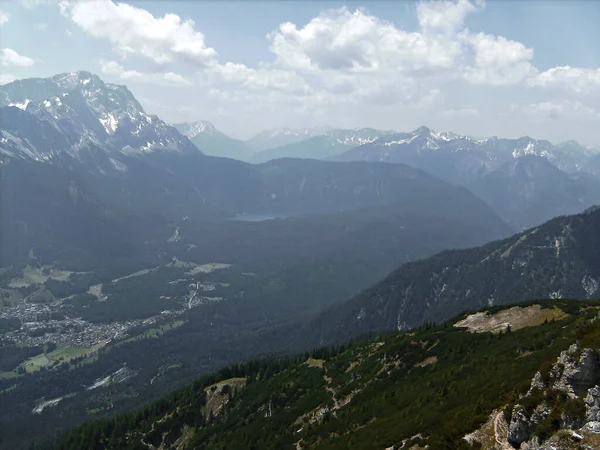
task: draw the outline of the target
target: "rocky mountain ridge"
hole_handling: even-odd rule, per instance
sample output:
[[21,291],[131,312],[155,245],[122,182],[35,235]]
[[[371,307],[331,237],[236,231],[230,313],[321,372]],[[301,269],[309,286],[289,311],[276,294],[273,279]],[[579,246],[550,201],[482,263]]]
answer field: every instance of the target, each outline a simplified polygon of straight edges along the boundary
[[533,155],[545,158],[560,169],[569,172],[586,171],[586,160],[598,154],[598,150],[586,148],[573,141],[555,145],[545,140],[539,140],[526,136],[516,139],[505,139],[494,136],[489,138],[477,139],[452,133],[440,133],[425,127],[421,127],[411,132],[394,134],[379,139],[372,143],[357,147],[345,153],[331,158],[338,161],[373,161],[403,163],[425,170],[450,182],[463,183],[472,181],[481,175],[492,171],[509,161],[527,155]]
[[274,159],[286,157],[324,159],[340,154],[352,148],[369,143],[375,142],[376,140],[394,132],[367,128],[359,128],[357,129],[330,129],[318,134],[302,140],[284,145],[266,149],[259,152],[252,157],[251,161],[255,163],[265,162]]
[[[123,154],[140,154],[161,151],[184,153],[198,153],[198,149],[175,129],[154,115],[148,115],[127,87],[103,82],[98,76],[84,71],[58,75],[50,78],[38,78],[19,80],[0,86],[0,106],[3,118],[0,141],[0,152],[6,157],[31,159],[47,161],[63,154],[79,159],[82,150],[97,150],[112,157],[118,157]],[[50,142],[57,144],[48,147],[46,139],[39,139],[41,129],[44,136],[53,137]]]

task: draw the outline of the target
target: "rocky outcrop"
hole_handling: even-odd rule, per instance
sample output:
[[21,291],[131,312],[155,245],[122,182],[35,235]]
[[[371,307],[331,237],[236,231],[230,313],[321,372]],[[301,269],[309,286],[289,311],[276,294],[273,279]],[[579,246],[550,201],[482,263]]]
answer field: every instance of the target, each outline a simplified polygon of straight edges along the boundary
[[530,420],[526,413],[523,409],[514,410],[508,429],[508,441],[512,444],[520,444],[530,439],[532,431],[534,429]]
[[551,410],[544,401],[535,408],[535,409],[530,415],[519,405],[516,406],[511,419],[508,430],[508,439],[509,443],[518,445],[524,442],[531,440],[534,432],[538,424],[547,417]]
[[600,359],[596,351],[592,349],[583,349],[580,353],[578,344],[575,344],[566,351],[562,352],[552,371],[552,376],[555,380],[553,387],[558,390],[568,393],[572,396],[583,394],[589,389],[600,383]]
[[596,386],[589,389],[587,395],[584,400],[586,405],[587,413],[586,422],[596,422],[600,424],[600,386]]
[[[580,345],[576,342],[567,350],[562,352],[547,376],[538,371],[532,380],[530,388],[526,395],[521,398],[520,403],[514,406],[508,430],[508,442],[516,448],[531,450],[542,450],[546,448],[535,434],[537,426],[553,411],[545,399],[548,390],[557,391],[567,395],[576,406],[584,394],[585,414],[580,405],[577,413],[559,409],[561,420],[560,426],[564,429],[576,430],[581,429],[600,434],[600,357],[596,350],[588,348],[580,349]],[[531,403],[531,396],[543,394],[535,408],[529,411],[521,405]]]

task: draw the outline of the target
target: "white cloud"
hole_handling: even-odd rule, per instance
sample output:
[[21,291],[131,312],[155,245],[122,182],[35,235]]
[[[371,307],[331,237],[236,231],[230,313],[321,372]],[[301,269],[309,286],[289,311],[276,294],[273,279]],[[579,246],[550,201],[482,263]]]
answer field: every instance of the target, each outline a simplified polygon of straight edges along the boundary
[[0,11],[0,26],[1,26],[9,21],[9,15],[5,12],[1,10]]
[[439,1],[421,2],[417,5],[417,16],[421,29],[426,33],[434,33],[451,34],[463,28],[465,17],[470,13],[475,12],[478,8],[483,6],[483,1],[477,1],[473,3],[468,0],[460,0],[456,1],[444,0]]
[[183,61],[203,65],[214,58],[216,54],[215,50],[206,46],[204,40],[204,35],[194,29],[195,25],[192,20],[183,20],[175,14],[165,14],[162,18],[154,16],[146,10],[124,3],[115,3],[109,0],[90,0],[79,2],[68,0],[63,0],[60,4],[63,14],[92,36],[108,39],[122,55],[136,55],[147,59],[157,64],[162,65],[178,61]]
[[559,119],[563,120],[567,118],[571,120],[588,119],[600,119],[600,113],[593,108],[577,101],[561,100],[548,101],[523,105],[511,105],[511,111],[519,111],[531,116],[541,119]]
[[500,85],[522,83],[537,72],[531,62],[534,53],[532,49],[525,47],[522,43],[510,40],[502,36],[489,35],[481,32],[473,35],[466,33],[461,36],[472,46],[474,53],[474,64],[465,67],[464,72],[465,79],[471,83],[478,84]]
[[[413,8],[418,26],[413,30],[404,29],[361,8],[354,10],[345,7],[325,11],[304,23],[284,22],[266,35],[271,57],[251,65],[236,61],[218,60],[216,51],[206,45],[205,37],[192,21],[173,14],[155,15],[139,7],[107,0],[60,0],[62,13],[88,34],[109,41],[120,58],[102,62],[102,71],[125,82],[179,86],[188,86],[193,78],[200,88],[190,93],[189,98],[179,97],[177,107],[181,114],[183,105],[196,105],[231,116],[231,122],[270,124],[299,118],[305,121],[347,121],[345,126],[361,126],[365,118],[378,117],[383,127],[405,129],[404,123],[418,126],[424,123],[470,123],[490,128],[515,129],[528,118],[540,122],[552,117],[566,118],[569,113],[584,117],[597,117],[576,104],[577,99],[600,90],[600,68],[555,67],[542,71],[534,66],[534,48],[505,36],[467,28],[467,18],[486,9],[483,0],[444,0],[420,2]],[[522,97],[522,105],[498,122],[497,118],[508,102]]]
[[475,108],[469,107],[465,107],[467,108],[463,108],[453,109],[453,108],[445,110],[442,113],[443,116],[462,118],[479,116],[479,111]]
[[271,41],[270,49],[275,55],[280,66],[304,71],[337,71],[345,73],[363,74],[374,73],[387,69],[393,69],[399,73],[424,75],[438,70],[451,69],[460,50],[459,45],[444,39],[439,39],[417,32],[408,32],[397,29],[394,25],[369,14],[362,8],[352,12],[345,8],[328,11],[313,19],[302,28],[288,22],[281,25],[278,29],[267,36]]
[[530,85],[548,88],[560,88],[570,90],[579,94],[586,94],[596,90],[600,90],[600,68],[596,69],[576,68],[568,66],[561,66],[546,70],[530,80]]
[[303,78],[293,71],[266,68],[252,69],[243,64],[237,64],[229,62],[224,64],[214,64],[208,67],[204,73],[204,82],[210,84],[218,84],[225,85],[232,88],[255,89],[267,89],[280,91],[302,95],[309,94],[311,90]]
[[180,75],[172,72],[162,73],[144,73],[134,70],[126,70],[122,65],[115,61],[110,61],[100,60],[100,67],[103,74],[115,76],[125,81],[148,83],[169,86],[191,86],[192,82]]
[[461,79],[473,84],[488,85],[505,85],[521,83],[537,73],[532,64],[533,50],[502,36],[471,32],[463,26],[467,15],[482,9],[483,2],[458,1],[419,2],[416,9],[420,29],[414,32],[405,31],[368,13],[364,8],[352,12],[345,8],[326,11],[302,27],[286,22],[266,37],[271,40],[270,50],[275,56],[275,65],[284,70],[292,70],[308,79],[319,80],[317,84],[332,96],[346,96],[342,101],[371,102],[382,104],[398,103],[419,106],[430,103],[425,98],[431,99],[448,81]]
[[3,48],[2,51],[2,58],[1,56],[2,65],[7,66],[25,67],[29,67],[35,64],[35,62],[33,59],[26,56],[20,55],[15,51],[9,48]]

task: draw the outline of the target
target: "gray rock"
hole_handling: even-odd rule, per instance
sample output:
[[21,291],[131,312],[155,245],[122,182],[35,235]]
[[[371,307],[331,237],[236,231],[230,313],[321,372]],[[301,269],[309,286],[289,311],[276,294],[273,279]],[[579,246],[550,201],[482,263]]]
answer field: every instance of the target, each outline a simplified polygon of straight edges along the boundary
[[518,445],[526,441],[530,438],[532,432],[530,423],[529,419],[526,415],[525,411],[521,409],[517,410],[518,406],[515,406],[515,410],[513,410],[511,421],[508,428],[508,439],[509,443]]
[[540,443],[541,445],[539,438],[535,436],[527,442],[523,442],[519,448],[522,450],[545,450],[541,447]]
[[597,385],[600,381],[600,359],[596,351],[588,348],[583,350],[578,359],[576,352],[578,348],[575,344],[567,351],[563,351],[560,356],[552,371],[552,377],[556,380],[553,387],[557,389],[572,395],[579,395],[584,393],[592,387]]
[[586,420],[589,422],[600,422],[600,386],[596,386],[589,389],[587,395],[584,400],[586,404]]
[[531,386],[527,394],[529,396],[534,389],[544,390],[546,386],[544,382],[543,381],[541,372],[538,371],[534,376],[533,380],[532,378]]
[[600,421],[590,421],[584,425],[583,430],[595,433],[600,433]]

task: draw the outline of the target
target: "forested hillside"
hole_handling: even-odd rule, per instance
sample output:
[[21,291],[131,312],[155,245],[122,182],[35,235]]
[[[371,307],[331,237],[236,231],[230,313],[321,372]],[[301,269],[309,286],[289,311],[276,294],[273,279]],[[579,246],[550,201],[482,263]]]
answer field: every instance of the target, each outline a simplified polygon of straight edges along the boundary
[[[291,358],[252,361],[228,367],[134,413],[87,424],[55,440],[39,445],[35,449],[250,449],[345,449],[428,448],[433,449],[490,448],[488,439],[495,437],[506,445],[519,439],[517,418],[523,409],[533,408],[551,395],[566,396],[561,404],[550,403],[543,417],[564,416],[571,425],[558,422],[534,422],[524,439],[551,439],[561,428],[584,427],[580,441],[594,443],[595,436],[584,429],[588,410],[582,400],[600,379],[600,364],[597,357],[600,344],[599,306],[596,302],[546,301],[543,307],[533,304],[509,308],[494,308],[483,313],[468,313],[439,326],[425,325],[409,333],[383,335],[333,348],[325,348]],[[578,391],[569,398],[572,380],[553,366],[558,356],[573,370],[583,370],[577,361],[582,354],[596,357],[586,367],[592,375],[576,384]],[[534,376],[539,393],[520,401],[520,395],[527,393]],[[563,387],[548,391],[544,386],[555,379]],[[497,426],[488,426],[490,418]]]
[[593,208],[581,214],[555,218],[540,226],[528,230],[506,239],[470,249],[444,251],[430,258],[405,264],[394,271],[382,281],[363,291],[353,299],[339,304],[315,318],[306,334],[327,343],[343,340],[360,333],[384,330],[403,330],[429,322],[443,321],[465,310],[512,303],[517,299],[528,300],[539,298],[565,298],[596,299],[600,294],[600,208]]

